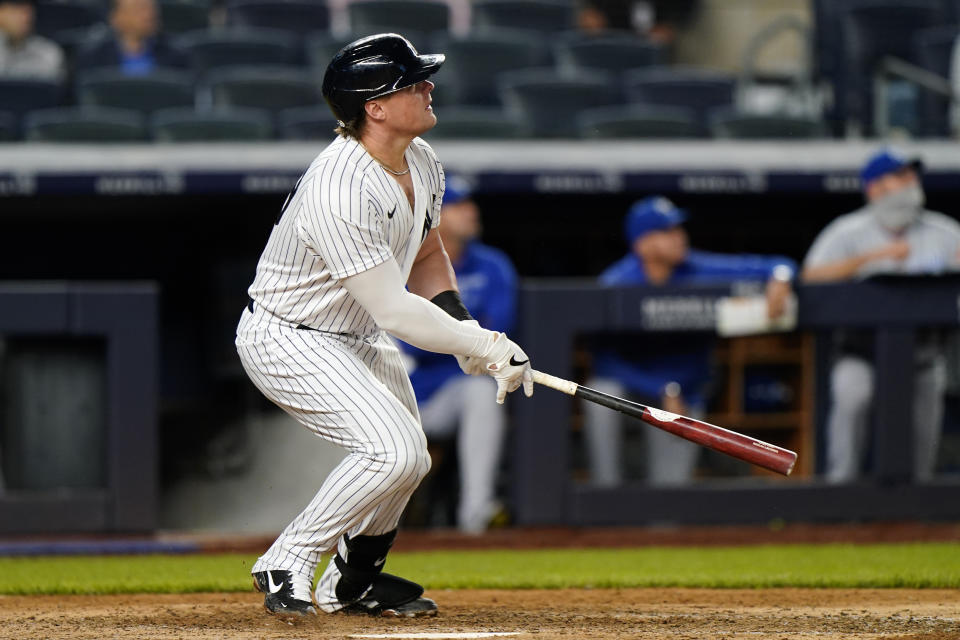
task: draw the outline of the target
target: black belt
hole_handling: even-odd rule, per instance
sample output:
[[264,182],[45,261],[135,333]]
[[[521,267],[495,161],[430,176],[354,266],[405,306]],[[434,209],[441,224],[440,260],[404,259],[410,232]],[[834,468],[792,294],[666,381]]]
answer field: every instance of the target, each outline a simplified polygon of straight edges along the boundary
[[[247,309],[252,313],[254,313],[255,305],[254,300],[248,297]],[[295,327],[300,330],[305,330],[318,331],[320,330],[301,324],[299,324]]]

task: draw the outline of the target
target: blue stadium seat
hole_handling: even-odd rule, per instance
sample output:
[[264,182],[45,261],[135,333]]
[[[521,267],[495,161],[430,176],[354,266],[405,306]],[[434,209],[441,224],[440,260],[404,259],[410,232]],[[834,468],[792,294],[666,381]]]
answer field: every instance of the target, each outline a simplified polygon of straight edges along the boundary
[[434,128],[424,134],[426,140],[441,139],[513,139],[527,135],[520,121],[498,108],[458,107],[447,107],[438,113],[438,121]]
[[40,0],[37,4],[34,31],[38,34],[60,43],[73,44],[77,38],[77,34],[84,32],[91,27],[104,22],[106,16],[103,4],[93,1],[84,1],[76,0],[68,2],[53,0]]
[[532,30],[547,33],[554,33],[575,28],[575,17],[574,4],[563,0],[474,0],[472,7],[472,21],[475,30],[498,30],[504,28]]
[[38,110],[26,114],[23,125],[24,137],[31,141],[83,143],[98,143],[140,142],[147,138],[142,115],[135,111],[106,108],[86,108],[66,107]]
[[555,58],[559,67],[576,71],[588,71],[596,69],[614,73],[620,73],[633,69],[648,67],[664,63],[663,49],[660,45],[641,39],[634,33],[611,31],[602,34],[594,35],[579,33],[568,34],[556,41],[554,45]]
[[808,117],[781,115],[761,115],[741,113],[732,108],[718,108],[710,114],[710,130],[715,138],[746,139],[812,139],[825,137],[827,133],[825,123],[821,120]]
[[530,69],[503,73],[499,82],[503,103],[511,115],[519,120],[533,136],[549,138],[574,138],[579,136],[576,120],[578,113],[590,108],[620,104],[623,100],[617,85],[603,74],[576,75],[560,74],[552,69]]
[[150,121],[151,137],[157,141],[168,142],[229,141],[252,141],[267,140],[272,138],[273,127],[270,114],[252,109],[229,109],[198,112],[193,109],[174,108],[161,110],[153,114]]
[[923,29],[939,25],[944,17],[943,7],[939,0],[851,0],[843,12],[843,40],[845,48],[847,91],[845,98],[848,119],[861,124],[862,131],[868,135],[873,134],[873,75],[883,57],[891,56],[914,62],[914,35]]
[[[960,36],[960,27],[953,25],[920,30],[914,36],[915,58],[918,65],[944,78],[951,78],[951,63],[954,46]],[[949,116],[950,104],[948,99],[928,91],[921,90],[920,99],[920,128],[918,133],[923,136],[938,137],[948,137],[950,133],[950,120]]]
[[446,61],[434,78],[437,88],[434,93],[435,100],[441,105],[456,104],[463,105],[496,106],[501,105],[497,77],[502,72],[536,66],[544,63],[547,53],[544,39],[534,34],[505,30],[458,37],[437,38],[432,49],[446,53]]
[[304,36],[316,31],[329,30],[330,23],[329,10],[325,2],[321,0],[227,0],[226,4],[227,24],[234,26],[272,28],[282,29]]
[[160,0],[159,7],[162,30],[169,34],[179,34],[208,28],[210,24],[210,0]]
[[705,132],[708,127],[708,112],[713,108],[731,106],[734,98],[735,80],[732,75],[702,69],[679,67],[659,67],[644,70],[630,71],[625,74],[626,93],[631,102],[640,104],[684,107],[694,110]]
[[209,72],[205,86],[201,91],[212,104],[219,107],[245,107],[265,109],[275,114],[283,109],[324,104],[320,91],[320,84],[314,76],[307,72],[281,67],[239,67]]
[[182,71],[164,69],[155,71],[148,76],[127,76],[121,70],[112,68],[87,71],[79,76],[77,83],[77,95],[80,106],[107,107],[135,110],[145,114],[164,108],[193,106],[195,99],[194,83],[190,74]]
[[585,110],[577,116],[577,124],[581,137],[588,138],[619,139],[627,138],[642,139],[654,139],[699,138],[703,136],[703,131],[695,112],[689,108],[656,106],[628,105],[626,106],[604,107]]
[[279,138],[291,140],[332,140],[335,136],[334,130],[338,123],[325,103],[324,105],[291,108],[280,111],[277,118]]
[[415,32],[423,34],[438,32],[445,32],[449,29],[450,13],[448,5],[440,0],[353,0],[347,6],[351,31],[359,37],[382,32],[396,32],[406,36],[419,48],[425,46],[424,42],[417,42],[408,34]]
[[290,38],[287,32],[275,29],[236,28],[237,29],[218,29],[190,32],[180,36],[175,41],[176,46],[185,52],[193,69],[201,73],[214,69],[236,66],[263,65],[297,65],[303,62],[302,51],[298,41]]

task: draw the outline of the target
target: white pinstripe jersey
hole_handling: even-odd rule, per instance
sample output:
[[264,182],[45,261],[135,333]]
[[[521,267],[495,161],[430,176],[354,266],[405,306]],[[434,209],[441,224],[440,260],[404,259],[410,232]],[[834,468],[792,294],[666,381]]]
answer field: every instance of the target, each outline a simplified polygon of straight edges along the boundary
[[444,188],[444,172],[431,146],[416,137],[405,152],[415,193],[415,205],[412,210],[402,187],[352,138],[338,137],[311,164],[287,199],[258,264],[255,279],[248,292],[255,304],[282,320],[329,332],[369,335],[378,331],[373,319],[341,285],[340,280],[367,270],[395,257],[405,281],[427,232],[438,225]]

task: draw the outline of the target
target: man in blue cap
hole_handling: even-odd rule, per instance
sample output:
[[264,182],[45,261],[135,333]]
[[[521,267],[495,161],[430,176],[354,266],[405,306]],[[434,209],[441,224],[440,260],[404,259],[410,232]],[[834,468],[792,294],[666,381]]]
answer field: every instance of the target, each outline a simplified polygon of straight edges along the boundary
[[[419,407],[424,433],[429,437],[442,437],[456,434],[457,440],[460,483],[460,497],[457,512],[457,525],[462,532],[474,534],[483,532],[501,508],[496,499],[495,486],[506,423],[504,406],[487,401],[496,384],[487,376],[465,375],[452,356],[422,350],[401,342],[407,361],[411,381]],[[516,297],[516,272],[510,260],[503,252],[477,241],[481,228],[480,213],[466,181],[458,176],[448,174],[442,204],[439,232],[454,270],[463,303],[483,327],[508,333],[514,325]]]
[[[862,208],[833,220],[816,238],[804,261],[802,277],[805,282],[834,282],[858,279],[878,274],[935,274],[960,267],[960,224],[945,215],[926,210],[920,176],[922,163],[885,148],[872,155],[861,170],[862,186],[867,204]],[[844,331],[836,335],[837,358],[831,373],[831,408],[827,426],[827,479],[835,484],[857,479],[865,455],[867,425],[873,393],[872,332]],[[942,425],[945,366],[939,336],[920,334],[917,339],[914,406],[914,475],[917,480],[928,480],[934,472]]]
[[[630,208],[625,221],[625,231],[630,251],[601,274],[600,282],[605,285],[661,286],[665,285],[727,283],[738,281],[765,281],[769,316],[774,319],[785,311],[795,265],[789,258],[775,256],[725,255],[690,249],[687,235],[682,226],[688,215],[666,198],[657,196],[639,201]],[[594,358],[594,378],[587,384],[592,388],[618,396],[631,395],[641,402],[683,415],[702,417],[705,412],[707,387],[711,379],[710,360],[714,337],[701,334],[657,334],[654,340],[639,336],[628,342],[618,339],[607,348],[601,342]],[[598,486],[615,486],[622,482],[622,428],[620,415],[599,405],[585,403],[585,432],[592,482]],[[653,484],[677,484],[689,480],[695,469],[698,446],[657,429],[646,429],[647,457],[647,479]]]

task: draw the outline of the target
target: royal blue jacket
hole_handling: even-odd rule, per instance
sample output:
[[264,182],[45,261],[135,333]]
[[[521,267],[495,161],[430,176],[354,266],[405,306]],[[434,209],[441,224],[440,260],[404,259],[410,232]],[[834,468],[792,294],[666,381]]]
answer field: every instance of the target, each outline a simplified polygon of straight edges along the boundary
[[[659,399],[666,384],[672,381],[679,383],[686,401],[691,404],[703,404],[707,385],[711,379],[710,361],[715,336],[699,333],[649,333],[633,336],[628,342],[619,337],[615,340],[600,338],[594,356],[593,369],[596,376],[618,380],[630,391],[651,400]],[[689,250],[685,261],[674,270],[665,285],[704,285],[742,281],[767,281],[776,265],[785,264],[796,272],[796,264],[788,258],[779,256],[729,255]],[[629,253],[606,269],[599,277],[601,284],[609,286],[650,286],[640,260],[635,254]]]
[[[499,250],[476,242],[469,243],[454,268],[461,297],[466,307],[484,328],[508,333],[512,330],[515,320],[517,275],[509,257]],[[463,374],[453,356],[422,350],[405,343],[398,341],[403,351],[412,357],[417,365],[409,375],[419,404],[425,402],[445,383],[452,377]]]

